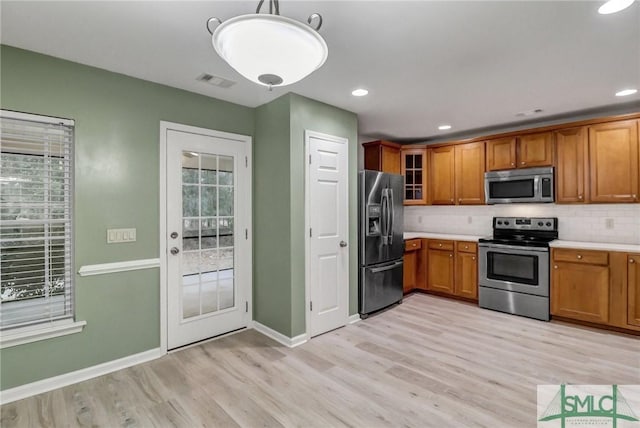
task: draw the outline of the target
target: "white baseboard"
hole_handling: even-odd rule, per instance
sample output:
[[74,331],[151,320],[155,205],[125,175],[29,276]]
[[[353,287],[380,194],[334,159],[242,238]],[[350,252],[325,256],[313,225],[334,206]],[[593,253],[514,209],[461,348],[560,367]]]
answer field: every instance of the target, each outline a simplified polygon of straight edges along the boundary
[[307,341],[307,334],[302,334],[291,338],[268,327],[256,321],[253,321],[253,328],[257,331],[269,337],[287,347],[292,348],[296,347],[303,344]]
[[357,322],[361,321],[361,319],[360,314],[353,314],[355,315],[350,315],[348,319],[348,324],[353,324]]
[[83,381],[155,359],[159,358],[165,354],[160,348],[157,348],[132,355],[68,373],[23,385],[5,390],[0,391],[0,404],[5,404],[35,395],[46,392]]

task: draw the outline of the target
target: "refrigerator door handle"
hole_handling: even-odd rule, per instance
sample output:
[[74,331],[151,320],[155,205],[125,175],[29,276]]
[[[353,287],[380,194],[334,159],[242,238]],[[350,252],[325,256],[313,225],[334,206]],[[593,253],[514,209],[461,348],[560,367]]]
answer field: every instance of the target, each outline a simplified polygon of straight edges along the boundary
[[384,271],[391,270],[403,264],[403,261],[397,261],[390,265],[385,266],[376,268],[372,268],[369,270],[373,273],[379,273]]
[[394,197],[393,190],[394,189],[390,188],[388,190],[389,194],[390,206],[389,212],[390,212],[389,220],[388,237],[388,243],[391,245],[393,242],[393,233],[395,216]]
[[381,211],[381,236],[383,245],[388,245],[388,241],[389,225],[388,221],[389,217],[389,202],[388,195],[386,191],[388,189],[382,189],[381,206],[382,204]]

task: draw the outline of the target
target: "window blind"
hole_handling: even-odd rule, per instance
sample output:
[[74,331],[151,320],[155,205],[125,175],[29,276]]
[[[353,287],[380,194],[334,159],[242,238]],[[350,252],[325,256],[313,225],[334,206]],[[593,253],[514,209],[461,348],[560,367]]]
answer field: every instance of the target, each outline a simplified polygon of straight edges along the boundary
[[74,317],[74,300],[72,266],[72,216],[73,152],[74,126],[73,121],[1,110],[0,115],[0,330],[54,321]]

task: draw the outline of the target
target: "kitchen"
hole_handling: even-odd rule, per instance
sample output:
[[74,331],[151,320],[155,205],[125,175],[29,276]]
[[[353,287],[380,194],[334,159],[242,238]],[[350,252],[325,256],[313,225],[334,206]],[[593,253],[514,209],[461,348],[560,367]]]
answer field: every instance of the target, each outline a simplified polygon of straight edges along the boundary
[[364,143],[365,169],[376,169],[403,175],[405,186],[404,236],[405,240],[403,290],[405,294],[417,291],[475,302],[482,307],[547,321],[551,318],[631,333],[640,331],[640,315],[637,262],[640,258],[640,207],[637,203],[639,185],[638,114],[617,117],[604,117],[436,144],[422,145],[401,145],[386,141]]
[[[602,15],[592,2],[279,2],[144,2],[26,2],[2,0],[0,175],[2,206],[2,328],[0,332],[0,426],[368,426],[533,426],[539,418],[555,422],[553,394],[577,395],[577,385],[603,385],[624,397],[637,415],[640,411],[637,322],[637,258],[640,235],[638,192],[638,67],[638,1],[619,13]],[[290,85],[277,85],[279,73],[242,74],[216,45],[215,30],[254,15],[305,29],[326,49],[315,72]],[[363,169],[394,172],[400,183],[383,182],[364,219],[373,238],[382,237],[395,249],[370,264],[359,264],[359,174]],[[66,207],[49,229],[22,198],[50,181],[32,177],[45,169],[58,179],[50,208]],[[57,245],[34,251],[55,281],[31,281],[11,259],[26,263],[21,244],[53,230]],[[358,276],[366,269],[399,285],[386,297],[358,293]],[[515,196],[537,180],[536,202],[499,203]],[[30,142],[35,134],[49,136],[36,151],[5,136],[14,132]],[[42,311],[26,314],[22,309],[39,298],[65,303]],[[518,256],[504,239],[535,251]],[[401,304],[385,308],[388,297]]]

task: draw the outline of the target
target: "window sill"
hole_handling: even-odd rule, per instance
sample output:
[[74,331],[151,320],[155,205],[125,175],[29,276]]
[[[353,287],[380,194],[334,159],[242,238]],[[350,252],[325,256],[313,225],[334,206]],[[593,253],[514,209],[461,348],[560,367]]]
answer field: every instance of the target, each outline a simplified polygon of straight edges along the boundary
[[0,334],[0,349],[7,348],[33,342],[81,332],[86,324],[86,321],[75,321],[66,320],[55,323],[18,328],[14,331],[5,332]]

